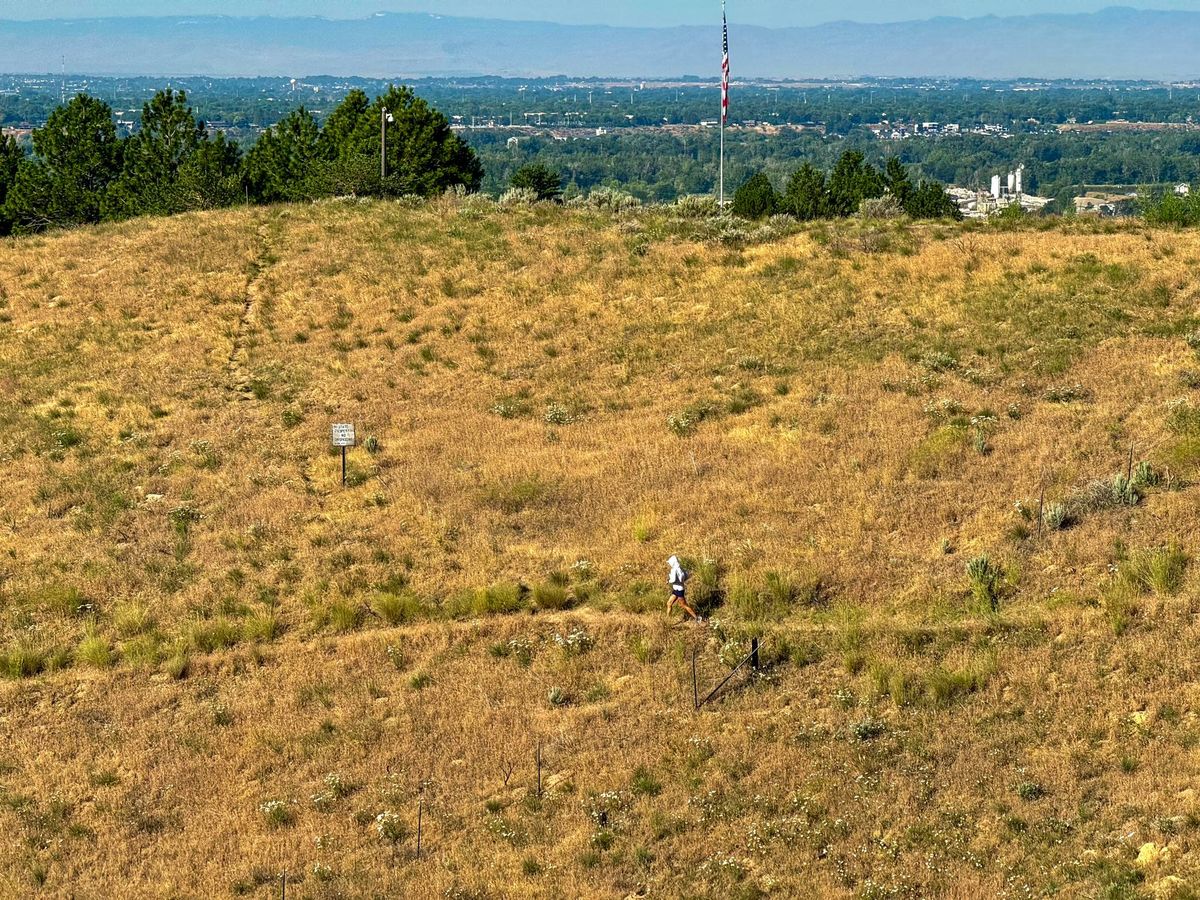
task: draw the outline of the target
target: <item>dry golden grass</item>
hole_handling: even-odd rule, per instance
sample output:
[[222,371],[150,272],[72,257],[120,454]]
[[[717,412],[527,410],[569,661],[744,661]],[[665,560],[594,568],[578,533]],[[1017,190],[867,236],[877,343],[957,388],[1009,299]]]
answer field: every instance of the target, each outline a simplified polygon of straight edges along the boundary
[[[0,851],[4,895],[268,896],[285,868],[298,896],[629,896],[1128,896],[1200,886],[1193,798],[1200,727],[1192,685],[1197,587],[1182,555],[1193,549],[1200,419],[1189,399],[1200,364],[1186,337],[1198,326],[1200,233],[1061,226],[1051,231],[852,225],[791,229],[757,243],[655,210],[626,215],[442,201],[428,205],[333,203],[187,216],[0,243],[0,669],[0,821],[11,838]],[[725,599],[711,627],[671,627],[658,612],[669,553],[714,563]],[[770,672],[698,714],[691,709],[690,653],[712,685],[753,634],[763,638]],[[374,817],[391,810],[410,831],[424,798],[424,855],[380,839]],[[352,450],[349,489],[327,440],[332,421],[353,421],[373,445]],[[1125,503],[1111,501],[1113,475],[1128,471],[1130,447],[1158,476]],[[972,594],[965,564],[985,554],[1002,571],[994,593]],[[1071,508],[1070,527],[1038,529],[1035,512],[1042,497]],[[538,798],[532,760],[540,742],[552,781]],[[573,654],[554,642],[576,631],[593,645]],[[1153,864],[1134,861],[1150,841],[1171,849]],[[512,599],[520,615],[477,615]],[[1079,499],[1100,479],[1110,499]]]

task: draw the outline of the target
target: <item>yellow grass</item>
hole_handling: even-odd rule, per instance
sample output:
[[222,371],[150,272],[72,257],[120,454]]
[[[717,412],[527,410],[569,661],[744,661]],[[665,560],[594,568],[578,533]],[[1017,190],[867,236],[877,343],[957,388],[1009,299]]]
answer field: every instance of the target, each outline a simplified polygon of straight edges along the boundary
[[[92,896],[269,896],[285,869],[298,896],[1024,896],[1129,896],[1193,883],[1197,730],[1191,659],[1197,593],[1189,567],[1156,548],[1192,551],[1200,432],[1190,416],[1200,234],[1128,227],[1006,231],[902,225],[783,228],[748,243],[658,210],[627,215],[443,201],[427,205],[328,203],[143,221],[0,244],[0,669],[0,808],[2,893]],[[658,613],[669,554],[717,561],[724,598],[707,627],[674,627]],[[694,713],[690,654],[706,686],[719,682],[753,635],[763,638],[769,673]],[[1128,470],[1130,448],[1159,475],[1133,504],[1079,505],[1082,489]],[[973,596],[965,565],[983,554],[1002,569],[994,606]],[[359,429],[345,490],[328,426],[341,420]],[[411,834],[389,846],[374,819],[389,810],[412,832],[423,801],[423,858]],[[1041,499],[1075,511],[1068,528],[1038,529]],[[591,645],[573,654],[554,641],[582,630]],[[1172,848],[1141,867],[1134,860],[1149,841]],[[540,798],[533,761],[540,743],[546,763]]]

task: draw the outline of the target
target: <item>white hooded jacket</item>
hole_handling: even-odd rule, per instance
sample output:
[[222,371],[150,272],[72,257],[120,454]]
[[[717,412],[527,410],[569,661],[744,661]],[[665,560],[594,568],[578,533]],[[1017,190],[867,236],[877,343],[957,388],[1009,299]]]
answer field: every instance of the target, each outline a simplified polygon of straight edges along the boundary
[[688,577],[687,573],[683,570],[677,557],[673,555],[667,561],[670,568],[668,579],[668,583],[674,587],[683,587]]

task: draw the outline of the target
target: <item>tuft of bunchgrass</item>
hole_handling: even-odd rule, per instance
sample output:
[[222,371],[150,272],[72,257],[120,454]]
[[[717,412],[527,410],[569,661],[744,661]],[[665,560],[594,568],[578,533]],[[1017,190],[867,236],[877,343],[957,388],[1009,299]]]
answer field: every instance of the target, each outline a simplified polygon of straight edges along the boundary
[[557,611],[569,608],[572,604],[572,596],[569,590],[563,585],[549,581],[533,586],[531,593],[531,599],[534,606],[539,609]]
[[114,654],[109,641],[93,631],[84,637],[76,649],[75,656],[77,663],[103,669],[111,666],[115,660]]
[[371,603],[372,610],[386,623],[393,626],[411,623],[424,617],[426,610],[422,601],[413,591],[403,590],[397,593],[383,592],[377,593]]

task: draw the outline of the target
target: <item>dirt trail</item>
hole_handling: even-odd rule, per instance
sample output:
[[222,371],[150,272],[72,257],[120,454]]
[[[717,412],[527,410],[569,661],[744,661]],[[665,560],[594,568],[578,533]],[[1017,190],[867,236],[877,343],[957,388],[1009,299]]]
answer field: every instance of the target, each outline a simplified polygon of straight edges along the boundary
[[249,339],[256,325],[259,297],[265,275],[269,271],[275,260],[270,221],[265,221],[258,228],[258,252],[248,266],[247,281],[244,291],[242,312],[236,329],[228,362],[228,389],[241,401],[254,400],[251,375],[245,366]]

